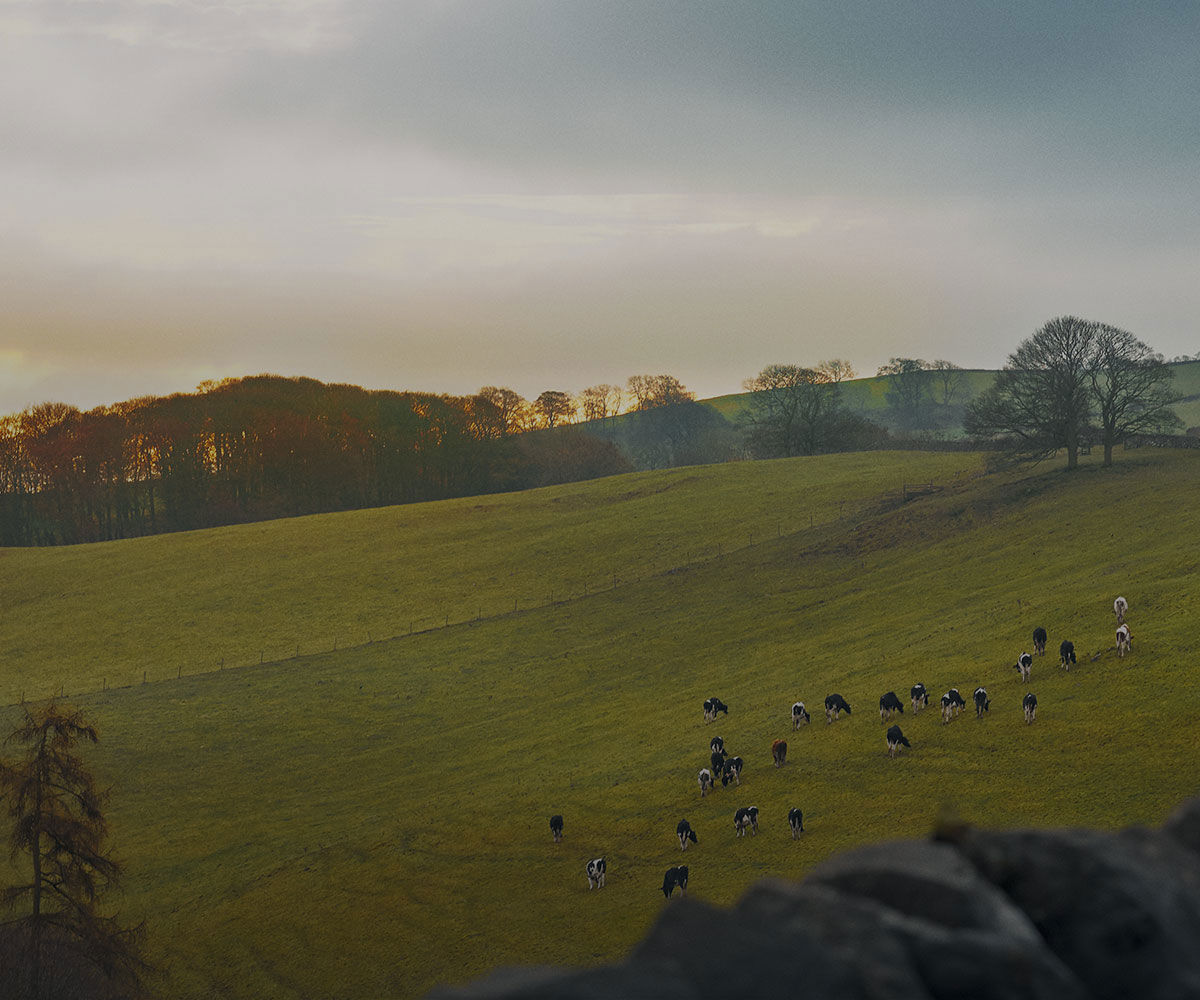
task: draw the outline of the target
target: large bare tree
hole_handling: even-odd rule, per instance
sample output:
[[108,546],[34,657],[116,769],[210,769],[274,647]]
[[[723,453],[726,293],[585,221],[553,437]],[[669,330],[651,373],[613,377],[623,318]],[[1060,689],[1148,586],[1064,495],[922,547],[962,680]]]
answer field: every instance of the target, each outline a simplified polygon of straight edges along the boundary
[[743,386],[750,394],[744,419],[754,451],[761,456],[778,456],[813,455],[821,449],[837,421],[840,398],[838,384],[832,373],[823,367],[816,369],[787,364],[772,364],[764,368],[757,376],[744,382]]
[[1111,465],[1113,446],[1132,434],[1165,431],[1182,423],[1170,407],[1180,398],[1169,387],[1174,374],[1159,354],[1128,331],[1103,324],[1098,328],[1089,375],[1104,452],[1104,465]]
[[1095,418],[1105,449],[1105,464],[1111,464],[1113,445],[1131,433],[1165,428],[1177,420],[1169,408],[1174,399],[1168,388],[1171,371],[1151,349],[1127,331],[1069,315],[1053,319],[1020,344],[990,387],[969,407],[965,424],[967,431],[978,436],[1007,438],[1013,452],[1030,457],[1044,457],[1061,448],[1067,451],[1068,469],[1077,468],[1080,446]]

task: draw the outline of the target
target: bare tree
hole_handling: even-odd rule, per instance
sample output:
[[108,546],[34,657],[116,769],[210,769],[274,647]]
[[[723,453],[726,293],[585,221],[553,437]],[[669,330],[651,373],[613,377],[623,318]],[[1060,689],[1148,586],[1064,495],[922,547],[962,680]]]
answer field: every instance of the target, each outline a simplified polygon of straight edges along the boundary
[[772,364],[763,369],[756,377],[742,383],[750,395],[744,421],[748,426],[751,445],[758,454],[779,456],[810,455],[820,451],[837,422],[840,399],[838,384],[827,370],[806,368],[794,365]]
[[969,434],[1007,439],[1013,452],[1035,458],[1046,457],[1061,447],[1067,450],[1068,470],[1077,468],[1080,443],[1089,422],[1094,399],[1091,382],[1099,324],[1072,316],[1053,318],[1016,348],[992,385],[969,406],[964,425]]
[[10,839],[14,859],[24,858],[29,866],[23,881],[3,891],[4,902],[13,908],[25,901],[27,910],[6,925],[22,948],[30,999],[41,1000],[50,970],[62,975],[65,967],[82,963],[92,970],[70,968],[72,978],[91,982],[97,970],[106,982],[105,991],[136,989],[147,968],[138,951],[142,927],[127,929],[99,909],[102,890],[116,885],[122,868],[104,849],[107,825],[102,811],[106,797],[75,750],[80,743],[96,743],[98,734],[79,712],[51,701],[37,710],[26,708],[23,722],[7,739],[26,747],[20,761],[0,763],[0,789],[6,796],[13,827]]
[[1180,398],[1168,387],[1175,374],[1154,350],[1127,331],[1102,324],[1098,327],[1089,374],[1104,450],[1103,465],[1111,466],[1113,446],[1131,434],[1164,431],[1182,423],[1170,407]]
[[878,368],[877,375],[888,379],[887,401],[897,412],[902,423],[910,427],[919,426],[922,416],[922,405],[928,394],[930,379],[928,364],[923,359],[905,358],[891,358],[888,363]]
[[939,359],[929,363],[928,368],[932,382],[941,389],[941,398],[937,401],[944,406],[950,406],[962,392],[966,384],[966,378],[964,370],[959,366],[947,360]]
[[836,384],[845,381],[851,380],[857,377],[857,373],[850,361],[843,359],[832,359],[818,363],[817,370],[827,376],[830,381]]

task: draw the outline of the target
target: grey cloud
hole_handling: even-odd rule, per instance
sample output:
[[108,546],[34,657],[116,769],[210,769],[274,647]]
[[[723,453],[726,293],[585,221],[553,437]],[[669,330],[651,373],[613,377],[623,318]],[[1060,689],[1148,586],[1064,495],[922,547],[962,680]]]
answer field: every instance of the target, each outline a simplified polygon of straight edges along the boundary
[[228,97],[231,105],[252,116],[302,112],[327,117],[363,133],[426,144],[516,170],[556,170],[601,181],[615,172],[627,184],[755,185],[760,188],[821,190],[846,181],[888,190],[968,189],[980,183],[1068,185],[1080,177],[1064,150],[1077,150],[1089,159],[1089,173],[1169,170],[1197,152],[1190,97],[1200,91],[1200,71],[1189,46],[1200,24],[1200,9],[1186,5],[1067,4],[987,5],[926,1],[899,5],[852,0],[842,3],[603,2],[568,4],[540,0],[483,3],[374,4],[357,44],[311,57],[277,56],[261,60]]

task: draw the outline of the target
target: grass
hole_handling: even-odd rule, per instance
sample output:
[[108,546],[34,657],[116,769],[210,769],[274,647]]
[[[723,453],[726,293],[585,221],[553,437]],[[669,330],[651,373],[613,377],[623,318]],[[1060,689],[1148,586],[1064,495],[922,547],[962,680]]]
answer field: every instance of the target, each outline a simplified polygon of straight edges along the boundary
[[[129,867],[125,910],[149,921],[153,954],[171,973],[167,994],[180,997],[405,997],[506,964],[591,963],[618,959],[662,911],[661,873],[681,858],[673,828],[686,815],[700,837],[687,854],[693,896],[725,905],[761,876],[800,877],[825,856],[868,841],[926,834],[943,810],[990,827],[1155,824],[1198,785],[1190,760],[1200,742],[1200,694],[1192,678],[1200,581],[1200,454],[1142,450],[1103,470],[1093,458],[1069,476],[1056,467],[949,479],[946,491],[906,503],[861,492],[852,515],[588,596],[391,641],[75,697],[103,731],[94,766],[113,784],[112,839]],[[588,511],[599,524],[597,545],[627,552],[657,536],[645,526],[748,509],[781,469],[805,502],[840,475],[831,458],[708,470],[681,507],[673,473],[626,478],[530,495],[523,544],[573,560],[590,520],[560,520],[563,509]],[[889,761],[875,704],[885,690],[906,691],[918,679],[934,692],[988,686],[992,712],[943,726],[935,710],[899,720],[913,748]],[[1029,684],[1041,701],[1036,725],[1023,725],[1015,660],[1036,624],[1075,641],[1082,662],[1069,675],[1041,656]],[[741,785],[700,799],[696,776],[716,732],[747,762]],[[450,573],[437,559],[456,531],[435,531],[438,511],[467,531],[472,521],[453,505],[430,505],[427,568],[432,579]],[[1119,664],[1113,652],[1111,598],[1127,596],[1136,652]],[[818,707],[833,689],[850,700],[854,714],[826,727]],[[758,805],[760,836],[736,840],[733,809]],[[607,855],[608,887],[589,893],[583,862]],[[702,722],[701,700],[716,693],[732,708],[716,725]],[[798,698],[815,711],[813,725],[793,735],[788,712]],[[789,806],[802,807],[808,833],[793,842],[785,818]],[[546,820],[555,811],[566,817],[565,842],[553,845]],[[788,738],[789,764],[770,767],[770,741]],[[892,485],[894,455],[875,474]],[[603,511],[623,511],[605,536]]]
[[959,456],[856,454],[815,460],[701,467],[631,475],[528,492],[298,518],[90,545],[47,549],[0,548],[0,663],[0,703],[150,681],[320,652],[577,597],[837,518],[865,499],[914,481],[949,481],[978,460]]

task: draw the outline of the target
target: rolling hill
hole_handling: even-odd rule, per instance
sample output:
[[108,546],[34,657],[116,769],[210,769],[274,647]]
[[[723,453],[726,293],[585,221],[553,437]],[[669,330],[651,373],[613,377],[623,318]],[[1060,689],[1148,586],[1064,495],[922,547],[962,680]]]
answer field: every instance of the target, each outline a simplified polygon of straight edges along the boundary
[[[990,826],[1156,823],[1198,784],[1190,760],[1200,742],[1200,694],[1191,678],[1200,583],[1200,454],[1143,450],[1104,470],[1094,458],[1070,476],[1055,466],[983,474],[975,455],[840,456],[641,474],[495,499],[489,512],[464,502],[330,516],[71,550],[5,553],[6,601],[30,580],[26,632],[5,623],[4,662],[19,660],[27,686],[55,687],[57,647],[72,649],[74,698],[98,723],[104,740],[91,759],[112,788],[111,838],[128,869],[124,911],[148,921],[152,954],[169,971],[168,995],[184,997],[402,997],[507,964],[609,962],[634,943],[662,907],[661,872],[680,858],[674,824],[686,815],[700,837],[687,856],[693,896],[725,904],[761,876],[799,877],[828,854],[871,840],[924,834],[947,811]],[[407,601],[370,622],[434,615],[468,585],[497,602],[495,614],[451,616],[451,626],[297,656],[242,668],[175,675],[183,650],[224,623],[232,635],[317,625],[368,604]],[[935,710],[900,719],[913,749],[889,760],[875,702],[920,680],[934,692],[988,686],[992,711],[943,726]],[[143,640],[163,661],[148,683],[101,691],[121,622],[105,623],[129,602],[152,622]],[[1081,651],[1079,668],[1063,674],[1051,654],[1036,661],[1030,686],[1042,701],[1036,725],[1023,724],[1015,662],[1037,624]],[[747,761],[741,784],[701,798],[695,780],[715,733]],[[791,734],[790,704],[799,698],[813,711],[831,690],[848,698],[854,714]],[[1119,663],[1112,650],[1112,598],[1127,596],[1136,651]],[[763,832],[736,840],[732,812],[757,804]],[[598,571],[584,595],[579,567],[590,561],[642,566],[642,573]],[[583,862],[606,855],[609,886],[589,893]],[[729,716],[706,725],[699,706],[714,693],[730,705]],[[793,842],[785,820],[790,805],[804,809],[807,834]],[[783,735],[792,745],[785,768],[770,766],[770,741]],[[902,498],[901,483],[932,480],[941,489]],[[546,817],[563,813],[566,839],[553,845]],[[508,573],[529,590],[512,613]],[[551,582],[576,599],[548,601]]]

